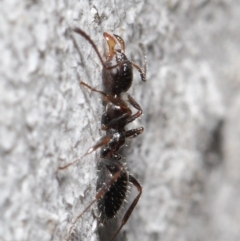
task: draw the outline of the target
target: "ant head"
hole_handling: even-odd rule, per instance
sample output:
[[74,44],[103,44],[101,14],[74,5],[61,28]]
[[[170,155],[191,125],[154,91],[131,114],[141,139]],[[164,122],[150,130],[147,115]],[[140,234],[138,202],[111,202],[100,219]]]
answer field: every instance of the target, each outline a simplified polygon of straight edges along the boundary
[[[104,32],[103,37],[104,35],[104,37],[107,42],[109,48],[109,52],[108,55],[109,59],[112,59],[113,57],[116,53],[116,51],[123,53],[125,52],[125,43],[123,39],[119,36],[115,34],[112,35],[108,33]],[[119,44],[121,48],[120,50],[116,50],[115,47],[118,43]]]
[[103,35],[108,45],[109,51],[106,57],[105,65],[103,69],[102,75],[104,91],[105,93],[113,95],[118,95],[123,92],[127,92],[131,86],[133,77],[132,68],[132,64],[127,58],[124,52],[125,50],[125,44],[123,40],[120,36],[114,34],[114,35],[105,32]]

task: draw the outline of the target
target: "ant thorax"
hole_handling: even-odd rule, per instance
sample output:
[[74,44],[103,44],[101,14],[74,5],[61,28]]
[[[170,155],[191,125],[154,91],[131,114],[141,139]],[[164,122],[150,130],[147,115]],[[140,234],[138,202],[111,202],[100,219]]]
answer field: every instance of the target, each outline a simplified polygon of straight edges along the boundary
[[[104,196],[104,197],[98,200],[97,203],[99,215],[99,222],[104,225],[109,219],[115,218],[118,213],[123,205],[124,202],[127,196],[127,191],[129,188],[129,177],[127,171],[123,168],[121,174],[118,178],[109,188],[107,193]],[[114,160],[112,160],[110,165],[106,165],[106,163],[99,162],[97,166],[98,174],[97,184],[96,189],[97,192],[105,186],[107,188],[106,184],[112,179],[113,175],[117,173],[119,171],[118,164],[116,161],[116,166],[113,164]]]

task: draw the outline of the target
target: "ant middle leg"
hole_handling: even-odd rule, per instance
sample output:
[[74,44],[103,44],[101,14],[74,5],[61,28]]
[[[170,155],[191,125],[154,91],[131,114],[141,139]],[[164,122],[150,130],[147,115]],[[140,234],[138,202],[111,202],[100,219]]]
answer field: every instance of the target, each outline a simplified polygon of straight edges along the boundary
[[[80,81],[80,84],[86,87],[91,90],[91,91],[96,92],[102,95],[103,97],[103,101],[108,102],[110,102],[114,104],[115,105],[119,105],[119,103],[121,100],[122,99],[117,99],[110,95],[105,93],[106,92],[104,92],[92,87],[86,83],[82,81]],[[125,108],[127,108],[126,106]]]
[[139,118],[142,114],[142,109],[139,104],[135,101],[133,97],[130,97],[132,96],[128,94],[128,99],[130,103],[134,108],[138,110],[136,114],[135,112],[135,114],[130,116],[127,120],[126,124],[127,124],[134,121],[135,119]]
[[125,132],[125,137],[128,138],[134,138],[141,134],[143,134],[141,133],[145,130],[144,129],[143,127],[139,127],[141,128],[132,129]]
[[92,87],[86,83],[82,81],[80,81],[80,84],[90,89],[91,91],[99,93],[104,96],[106,97],[107,95],[105,92],[98,90]]
[[137,69],[140,75],[143,82],[146,82],[146,73],[144,73],[144,71],[136,64],[132,62],[131,61],[131,65]]

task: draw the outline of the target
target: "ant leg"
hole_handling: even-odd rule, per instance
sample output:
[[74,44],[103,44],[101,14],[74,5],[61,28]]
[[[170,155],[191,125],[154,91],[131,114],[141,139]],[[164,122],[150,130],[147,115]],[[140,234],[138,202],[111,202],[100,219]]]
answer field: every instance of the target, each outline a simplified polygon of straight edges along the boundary
[[82,81],[80,81],[80,84],[90,89],[91,91],[99,93],[104,96],[103,99],[104,101],[113,103],[114,104],[118,104],[119,101],[114,98],[113,96],[109,95],[102,91],[96,89],[92,87],[86,83]]
[[134,138],[141,134],[144,130],[143,126],[142,128],[141,126],[140,128],[129,130],[125,132],[125,137],[128,138]]
[[[109,182],[102,186],[98,191],[96,195],[94,200],[78,215],[74,221],[72,226],[70,229],[69,233],[71,233],[72,230],[76,224],[78,220],[82,217],[84,213],[88,211],[91,206],[98,200],[102,198],[105,194],[107,192],[108,192],[110,187],[111,187],[113,183],[117,181],[118,179],[122,174],[125,170],[124,166],[120,163],[114,163],[110,161],[106,160],[104,160],[104,164],[105,162],[106,166],[110,166],[117,169],[117,171],[112,177],[109,181]],[[130,181],[130,177],[129,175],[129,179]],[[132,180],[131,182],[133,183]],[[135,205],[136,207],[136,204]]]
[[144,46],[141,42],[139,45],[142,51],[144,58],[144,62],[143,69],[145,76],[146,79],[147,69],[147,55],[146,51],[147,53],[145,46],[145,44]]
[[82,81],[80,81],[80,84],[90,89],[91,91],[99,93],[105,97],[107,97],[107,94],[102,91],[96,89],[92,87],[86,83]]
[[140,74],[141,78],[143,82],[146,82],[146,76],[142,69],[137,65],[135,63],[131,62],[132,66],[136,68]]
[[103,114],[102,117],[102,130],[106,130],[110,128],[120,122],[124,120],[127,120],[131,115],[131,110],[129,109],[128,108],[127,112],[118,117],[113,119],[109,122],[106,124],[105,125],[106,120],[105,122],[105,117],[106,117],[108,116]]
[[120,231],[124,225],[125,225],[132,213],[134,209],[137,204],[142,193],[142,188],[138,181],[133,177],[134,176],[129,175],[129,182],[131,182],[137,189],[139,193],[130,206],[126,212],[123,218],[122,219],[121,224],[117,231],[115,233],[110,240],[111,241],[115,240],[114,239]]
[[68,163],[67,165],[57,168],[60,170],[61,170],[65,169],[74,164],[78,162],[87,155],[90,154],[103,146],[108,144],[112,137],[111,135],[106,135],[108,136],[105,136],[99,139],[94,146],[93,146],[82,156],[76,159],[70,163]]
[[128,93],[128,99],[130,103],[134,108],[138,110],[137,113],[136,113],[128,118],[127,122],[125,123],[127,124],[134,121],[135,119],[139,118],[142,114],[142,110],[139,104],[135,101],[133,97],[131,97]]
[[143,82],[146,82],[147,66],[147,59],[146,50],[143,44],[141,42],[139,45],[143,53],[144,57],[144,64],[143,69],[139,67],[139,66],[132,62],[131,61],[132,66],[136,68],[140,74],[141,78]]

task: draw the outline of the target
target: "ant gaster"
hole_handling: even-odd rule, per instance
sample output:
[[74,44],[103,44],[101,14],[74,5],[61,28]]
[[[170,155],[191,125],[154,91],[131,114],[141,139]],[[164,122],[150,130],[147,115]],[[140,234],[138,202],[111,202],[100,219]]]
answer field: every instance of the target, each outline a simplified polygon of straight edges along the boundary
[[[142,115],[142,110],[139,104],[127,93],[127,101],[121,99],[121,93],[128,91],[132,84],[133,76],[133,66],[139,71],[142,81],[145,81],[146,67],[146,61],[144,71],[138,66],[128,60],[125,54],[125,44],[123,40],[120,36],[114,34],[113,36],[108,33],[104,33],[103,35],[108,45],[109,51],[104,61],[92,39],[85,32],[78,28],[74,28],[73,31],[81,35],[91,44],[98,56],[103,66],[102,76],[103,82],[103,91],[98,90],[81,81],[80,83],[94,92],[101,94],[103,99],[104,111],[102,115],[101,125],[101,129],[107,132],[104,136],[81,157],[66,165],[58,168],[61,170],[65,169],[79,161],[85,156],[101,148],[100,157],[101,158],[98,162],[98,168],[99,172],[96,189],[97,191],[95,198],[74,221],[70,232],[78,220],[96,201],[100,215],[99,220],[103,225],[108,220],[114,218],[123,205],[129,187],[129,183],[133,184],[139,192],[124,215],[119,227],[110,240],[112,241],[117,235],[128,220],[132,212],[137,204],[142,192],[142,187],[134,177],[128,173],[124,165],[120,160],[121,156],[118,152],[121,147],[125,144],[127,138],[134,138],[143,132],[143,127],[129,130],[125,130],[126,125],[132,122]],[[133,114],[127,102],[137,110],[136,114]],[[121,49],[115,49],[118,43]]]

